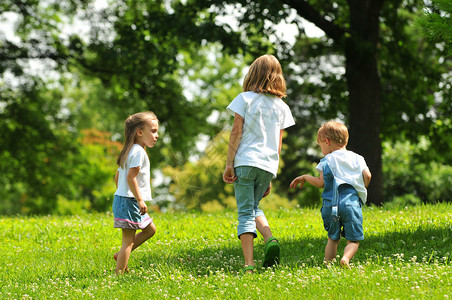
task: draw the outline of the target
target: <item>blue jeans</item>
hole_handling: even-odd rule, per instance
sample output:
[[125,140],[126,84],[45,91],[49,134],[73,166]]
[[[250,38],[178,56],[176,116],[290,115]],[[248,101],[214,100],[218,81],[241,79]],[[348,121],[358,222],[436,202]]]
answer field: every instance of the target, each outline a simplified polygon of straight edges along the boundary
[[347,241],[359,241],[364,239],[363,230],[363,225],[362,203],[356,190],[352,186],[344,184],[344,185],[339,186],[338,191],[339,200],[338,207],[338,219],[335,219],[332,215],[332,211],[333,201],[328,199],[323,199],[323,205],[321,209],[322,218],[324,223],[324,228],[328,233],[328,237],[334,240],[339,240],[343,235]]
[[265,215],[262,210],[258,208],[259,203],[270,184],[271,179],[273,178],[273,174],[256,167],[244,166],[235,167],[235,174],[237,178],[234,183],[235,194],[238,210],[238,220],[237,233],[239,238],[242,233],[253,233],[255,238],[257,236],[255,218]]

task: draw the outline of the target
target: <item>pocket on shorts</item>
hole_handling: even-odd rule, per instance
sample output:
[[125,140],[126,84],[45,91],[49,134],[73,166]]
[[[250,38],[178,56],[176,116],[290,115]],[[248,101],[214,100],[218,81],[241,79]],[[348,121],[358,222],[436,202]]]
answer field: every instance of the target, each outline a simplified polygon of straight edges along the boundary
[[[255,175],[256,176],[255,172],[256,172],[254,167],[244,166],[238,166],[240,167],[236,167],[234,171],[236,175],[236,176],[240,177],[244,179],[254,179]],[[254,169],[254,173],[253,175],[253,171]]]
[[332,217],[331,214],[332,210],[332,206],[331,205],[327,205],[323,204],[321,210],[321,214],[324,225],[325,230],[328,231],[330,227]]
[[345,203],[346,214],[346,218],[351,221],[356,222],[362,222],[363,218],[361,204],[362,203],[358,200],[359,201],[350,201]]

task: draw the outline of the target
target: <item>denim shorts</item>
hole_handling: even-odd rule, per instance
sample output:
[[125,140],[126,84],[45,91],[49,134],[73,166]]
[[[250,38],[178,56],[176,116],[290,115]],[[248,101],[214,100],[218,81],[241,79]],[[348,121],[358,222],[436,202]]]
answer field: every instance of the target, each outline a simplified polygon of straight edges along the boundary
[[117,195],[114,195],[113,205],[112,206],[114,217],[114,228],[132,229],[136,230],[143,229],[152,223],[153,221],[147,213],[143,215],[140,214],[140,210],[137,202],[135,198],[126,197]]
[[271,179],[273,178],[273,174],[256,167],[244,166],[235,167],[235,174],[237,178],[234,182],[235,195],[238,209],[238,219],[237,234],[239,238],[242,233],[253,233],[255,238],[257,236],[255,218],[265,215],[262,210],[258,208],[259,203],[270,184]]
[[332,213],[332,209],[333,201],[328,199],[323,199],[323,205],[321,209],[321,212],[325,230],[328,232],[328,237],[334,240],[339,240],[342,235],[347,241],[359,241],[364,239],[363,228],[362,202],[361,201],[356,190],[351,185],[340,185],[338,191],[339,198],[338,213],[338,218],[333,218]]

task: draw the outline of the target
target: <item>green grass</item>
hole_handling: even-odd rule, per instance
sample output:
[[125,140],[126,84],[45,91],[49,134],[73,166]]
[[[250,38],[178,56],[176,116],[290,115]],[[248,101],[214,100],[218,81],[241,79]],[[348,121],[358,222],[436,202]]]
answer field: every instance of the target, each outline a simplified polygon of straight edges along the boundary
[[[266,212],[275,236],[279,238],[282,248],[282,263],[278,268],[263,270],[251,275],[241,275],[243,260],[239,241],[236,236],[236,212],[208,214],[189,213],[157,214],[152,216],[157,227],[157,235],[133,253],[129,262],[130,273],[120,277],[114,275],[115,264],[112,256],[119,248],[121,236],[120,230],[112,228],[112,214],[100,214],[75,217],[4,217],[0,219],[0,299],[92,298],[105,299],[303,299],[327,298],[338,299],[363,298],[367,299],[400,299],[413,298],[452,299],[452,267],[451,263],[452,237],[452,203],[387,210],[368,207],[364,209],[365,237],[349,271],[336,266],[325,268],[322,263],[326,237],[318,209],[277,210]],[[255,258],[258,264],[263,264],[263,242],[260,236],[255,241]],[[342,241],[339,252],[343,250],[346,241]]]

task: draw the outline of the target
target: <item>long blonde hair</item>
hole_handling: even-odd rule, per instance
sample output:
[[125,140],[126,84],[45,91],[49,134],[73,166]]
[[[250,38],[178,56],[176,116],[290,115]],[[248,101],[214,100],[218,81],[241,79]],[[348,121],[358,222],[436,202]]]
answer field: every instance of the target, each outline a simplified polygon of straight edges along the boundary
[[120,167],[125,168],[125,163],[127,159],[129,153],[133,145],[136,141],[137,133],[137,129],[143,129],[147,125],[153,120],[158,120],[156,115],[151,111],[147,111],[149,112],[144,112],[136,113],[128,117],[125,121],[125,135],[124,133],[125,141],[124,146],[119,155],[117,161],[117,163]]
[[286,97],[286,84],[280,63],[275,56],[266,54],[268,55],[263,55],[258,58],[252,63],[244,80],[243,87],[243,92],[252,91],[259,93],[267,93],[275,95],[281,98]]

